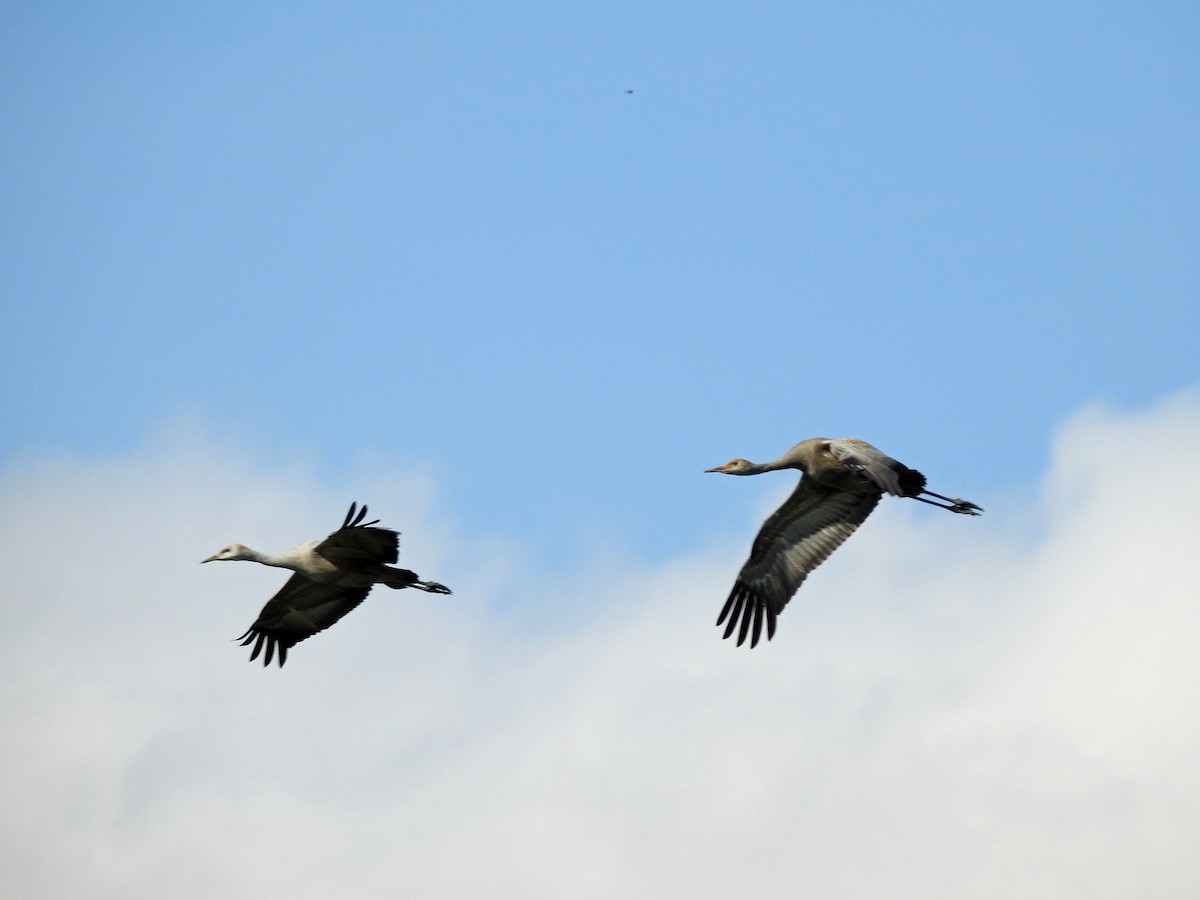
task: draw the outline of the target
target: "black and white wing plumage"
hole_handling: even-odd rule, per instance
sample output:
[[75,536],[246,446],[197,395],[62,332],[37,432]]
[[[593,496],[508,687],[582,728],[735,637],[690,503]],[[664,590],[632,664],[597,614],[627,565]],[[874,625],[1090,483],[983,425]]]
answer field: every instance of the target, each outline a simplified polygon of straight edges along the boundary
[[264,666],[269,666],[278,646],[278,663],[282,667],[286,660],[288,648],[328,628],[363,602],[371,587],[346,587],[318,583],[296,572],[264,607],[256,620],[239,639],[244,647],[256,641],[250,660],[256,659],[265,646]]
[[363,523],[367,510],[366,504],[356,512],[356,504],[352,503],[342,527],[330,535],[316,547],[316,552],[339,568],[351,570],[375,564],[392,564],[398,562],[399,534],[395,530],[373,527],[379,520]]
[[766,520],[755,540],[748,560],[743,567],[717,621],[718,626],[728,619],[724,637],[729,638],[737,627],[740,646],[750,634],[752,648],[758,643],[765,620],[768,641],[774,636],[777,617],[808,575],[851,535],[875,508],[881,496],[880,492],[854,493],[824,486],[805,475],[789,499]]

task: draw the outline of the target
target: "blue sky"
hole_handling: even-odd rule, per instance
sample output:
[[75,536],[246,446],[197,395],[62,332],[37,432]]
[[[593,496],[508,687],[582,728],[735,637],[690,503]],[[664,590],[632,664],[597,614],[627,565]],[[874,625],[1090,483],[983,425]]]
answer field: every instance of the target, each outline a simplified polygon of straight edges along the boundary
[[862,435],[928,471],[934,483],[984,494],[1017,486],[1044,460],[1045,439],[1061,416],[1097,399],[1134,407],[1195,380],[1197,200],[1197,18],[1176,5],[932,4],[839,11],[797,4],[652,6],[458,5],[407,13],[390,4],[72,6],[9,6],[4,32],[7,132],[3,287],[13,310],[4,339],[3,459],[61,449],[91,457],[126,451],[172,415],[196,415],[216,433],[254,441],[269,460],[302,452],[334,475],[365,447],[435,468],[448,502],[481,531],[526,534],[550,561],[587,526],[619,532],[650,554],[694,546],[722,493],[694,475],[732,456],[769,457],[809,434]]
[[[465,633],[504,627],[500,650],[441,647],[474,662],[559,652],[620,612],[678,602],[719,655],[711,623],[759,520],[790,490],[792,478],[720,479],[700,473],[735,456],[768,460],[807,436],[861,436],[926,473],[933,489],[978,501],[989,515],[975,523],[920,508],[881,513],[875,550],[864,527],[859,565],[904,566],[889,541],[957,540],[965,528],[980,545],[952,545],[1000,572],[999,558],[1055,534],[1053,483],[1071,478],[1055,454],[1077,432],[1139,444],[1135,426],[1147,415],[1189,434],[1197,375],[1200,295],[1200,12],[1180,3],[682,4],[248,4],[8,3],[0,14],[3,144],[0,289],[7,300],[0,354],[0,469],[10,529],[38,508],[26,502],[31,486],[73,485],[59,511],[136,538],[141,520],[176,535],[151,568],[162,581],[181,577],[212,621],[203,643],[224,667],[248,668],[226,645],[275,582],[192,565],[230,539],[274,550],[330,531],[353,498],[405,533],[405,562],[455,587]],[[715,578],[666,589],[673,575],[712,567]],[[286,675],[320,653],[316,641],[298,648]],[[804,633],[791,606],[780,637]],[[22,632],[34,644],[45,635],[34,616]],[[383,759],[407,738],[380,736]]]

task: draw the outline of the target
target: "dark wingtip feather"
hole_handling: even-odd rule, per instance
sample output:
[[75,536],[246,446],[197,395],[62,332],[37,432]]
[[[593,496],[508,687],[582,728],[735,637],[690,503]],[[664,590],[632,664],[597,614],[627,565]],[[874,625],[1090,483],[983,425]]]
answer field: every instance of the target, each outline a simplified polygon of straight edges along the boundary
[[722,638],[727,639],[733,635],[734,631],[738,631],[737,645],[741,646],[749,636],[749,648],[755,647],[763,637],[764,629],[769,642],[775,635],[777,615],[765,601],[757,597],[743,585],[735,585],[716,622],[718,627],[728,620]]
[[728,623],[723,635],[723,639],[728,639],[736,628],[743,604],[743,598],[740,592],[735,592],[730,599],[735,602],[729,616]]
[[716,622],[716,626],[720,626],[732,608],[735,598],[737,592],[732,592],[723,607]]
[[738,635],[737,646],[741,646],[745,641],[753,616],[754,608],[755,604],[752,598],[748,598],[742,612],[742,619]]
[[373,520],[369,522],[363,522],[368,512],[368,506],[365,504],[355,513],[357,506],[357,502],[352,502],[341,529],[357,527],[368,527],[379,523],[379,519]]
[[286,661],[288,645],[282,640],[261,631],[255,631],[253,626],[239,638],[242,646],[246,646],[255,640],[255,645],[248,661],[254,662],[266,647],[262,666],[268,667],[277,653],[278,665],[282,667]]

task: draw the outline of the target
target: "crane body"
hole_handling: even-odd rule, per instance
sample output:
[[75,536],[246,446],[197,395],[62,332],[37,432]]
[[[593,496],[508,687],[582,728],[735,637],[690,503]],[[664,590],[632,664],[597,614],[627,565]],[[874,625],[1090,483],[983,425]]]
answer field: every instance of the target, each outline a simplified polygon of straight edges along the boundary
[[388,565],[398,560],[399,534],[393,530],[373,527],[379,520],[363,523],[368,507],[352,503],[342,526],[323,540],[305,542],[279,554],[265,554],[237,543],[227,546],[201,562],[244,560],[290,570],[294,573],[275,596],[268,601],[251,627],[238,638],[245,646],[256,641],[250,660],[256,659],[265,646],[264,666],[269,665],[277,648],[279,665],[284,665],[288,649],[297,643],[329,627],[360,604],[376,583],[395,589],[412,587],[432,593],[451,594],[450,590],[437,582],[421,581],[415,572]]
[[950,498],[925,489],[926,477],[859,439],[812,438],[798,443],[775,461],[756,464],[740,458],[706,471],[743,476],[785,469],[799,469],[803,475],[790,497],[764,522],[717,621],[718,626],[729,620],[723,636],[728,639],[737,629],[739,646],[750,636],[750,646],[755,647],[765,626],[768,641],[775,635],[777,617],[811,571],[819,565],[861,525],[885,493],[916,500],[959,514],[978,515],[984,510],[967,500]]

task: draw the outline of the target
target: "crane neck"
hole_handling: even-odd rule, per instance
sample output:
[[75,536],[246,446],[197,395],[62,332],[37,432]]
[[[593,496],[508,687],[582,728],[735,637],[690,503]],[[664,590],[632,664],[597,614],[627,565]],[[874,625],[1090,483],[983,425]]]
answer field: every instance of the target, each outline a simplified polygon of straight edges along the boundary
[[264,565],[288,569],[294,571],[301,572],[305,571],[313,550],[318,542],[315,541],[299,545],[281,553],[272,555],[252,550],[254,560]]
[[764,463],[750,463],[750,467],[745,474],[759,474],[765,472],[782,470],[787,469],[801,469],[801,466],[793,460],[789,460],[786,456]]
[[284,568],[294,568],[294,562],[288,559],[288,553],[274,555],[255,550],[251,548],[247,548],[247,552],[243,558],[268,566]]

